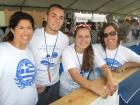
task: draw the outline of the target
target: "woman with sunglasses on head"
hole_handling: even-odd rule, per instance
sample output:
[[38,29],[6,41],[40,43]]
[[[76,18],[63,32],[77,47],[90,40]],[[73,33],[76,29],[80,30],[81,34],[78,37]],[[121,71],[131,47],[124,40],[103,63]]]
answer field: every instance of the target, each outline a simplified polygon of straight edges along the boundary
[[[60,78],[60,96],[63,96],[72,91],[77,89],[81,87],[88,89],[103,97],[105,97],[109,95],[112,95],[116,88],[116,87],[112,79],[112,76],[110,71],[108,67],[105,63],[103,59],[99,56],[96,54],[99,52],[94,52],[93,49],[91,42],[91,30],[89,26],[85,24],[81,24],[77,26],[75,31],[74,33],[75,39],[75,43],[69,46],[63,51],[62,56],[62,61],[64,69]],[[107,80],[107,87],[105,88],[97,87],[96,84],[93,83],[93,81],[88,79],[89,75],[89,73],[93,70],[94,66],[94,64],[95,64],[102,69],[104,73]],[[95,80],[95,77],[94,78]]]
[[10,18],[9,23],[9,33],[3,38],[3,42],[1,43],[0,44],[0,105],[36,105],[38,99],[37,94],[37,92],[35,84],[35,80],[36,70],[34,65],[35,65],[33,56],[31,52],[27,47],[28,44],[32,37],[34,26],[34,21],[32,16],[26,13],[18,11],[19,12],[15,12]]
[[[106,23],[102,28],[100,34],[100,38],[101,44],[94,45],[94,49],[95,51],[98,50],[98,51],[103,58],[106,62],[106,63],[112,71],[113,70],[119,72],[125,71],[126,69],[131,68],[140,67],[140,56],[138,55],[134,52],[129,49],[128,48],[121,45],[120,46],[120,42],[119,29],[117,25],[113,23]],[[97,71],[99,76],[103,75],[102,74],[101,70],[98,69]]]

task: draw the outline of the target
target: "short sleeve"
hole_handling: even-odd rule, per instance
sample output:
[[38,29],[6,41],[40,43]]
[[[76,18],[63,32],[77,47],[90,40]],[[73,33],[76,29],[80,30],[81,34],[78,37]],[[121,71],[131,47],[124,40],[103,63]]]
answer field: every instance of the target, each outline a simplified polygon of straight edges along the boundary
[[95,54],[94,59],[95,67],[100,67],[104,65],[105,64],[106,64],[104,60],[101,56],[99,52],[97,52],[99,51],[94,49],[94,56]]
[[138,62],[139,64],[140,60],[140,56],[133,51],[129,49],[124,47],[124,51],[123,49],[124,53],[124,56],[126,56],[127,60],[133,62]]
[[63,50],[62,57],[62,62],[64,69],[64,71],[66,71],[72,68],[75,68],[76,66],[76,64],[74,62],[73,54],[71,50],[70,50],[68,46],[67,48]]

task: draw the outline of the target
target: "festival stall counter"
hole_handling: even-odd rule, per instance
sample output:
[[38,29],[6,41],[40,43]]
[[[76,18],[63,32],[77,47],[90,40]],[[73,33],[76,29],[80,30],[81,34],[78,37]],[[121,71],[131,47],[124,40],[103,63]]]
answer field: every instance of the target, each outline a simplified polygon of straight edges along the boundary
[[[50,104],[51,105],[94,105],[96,104],[91,104],[95,101],[100,98],[97,94],[94,93],[89,90],[83,88],[79,88],[81,89],[78,89],[70,93],[56,101]],[[137,69],[132,69],[128,70],[124,72],[120,73],[112,72],[113,76],[115,80],[116,84],[118,84],[123,81],[123,80],[127,78],[133,74],[137,71],[139,70]],[[97,89],[101,89],[98,87],[103,87],[105,86],[105,82],[104,79],[100,78],[101,79],[95,79],[97,80],[93,81],[96,85]]]

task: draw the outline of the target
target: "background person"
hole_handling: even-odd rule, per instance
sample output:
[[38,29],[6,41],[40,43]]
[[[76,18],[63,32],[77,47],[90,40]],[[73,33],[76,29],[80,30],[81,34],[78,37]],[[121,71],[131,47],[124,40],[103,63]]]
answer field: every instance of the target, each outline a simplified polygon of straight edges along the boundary
[[1,27],[0,29],[0,42],[2,42],[2,38],[4,35],[4,33]]

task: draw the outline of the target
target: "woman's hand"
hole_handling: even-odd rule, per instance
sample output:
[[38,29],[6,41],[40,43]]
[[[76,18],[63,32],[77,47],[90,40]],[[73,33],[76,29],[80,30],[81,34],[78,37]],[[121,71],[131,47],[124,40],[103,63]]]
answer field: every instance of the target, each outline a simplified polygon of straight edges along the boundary
[[95,89],[95,86],[93,92],[95,92],[95,93],[103,98],[107,98],[109,95],[110,94],[109,90],[110,89],[106,86],[102,87],[99,87]]
[[99,91],[99,95],[103,98],[107,98],[110,94],[109,88],[106,86],[105,85],[101,91],[100,93]]
[[126,63],[122,66],[117,68],[115,71],[119,73],[121,72],[125,72],[128,68],[128,63]]
[[38,93],[42,93],[46,88],[45,86],[41,85],[36,85],[37,91]]
[[106,83],[108,90],[109,88],[109,95],[112,96],[113,94],[117,89],[117,84],[112,80],[107,81],[107,85]]
[[116,69],[117,72],[123,72],[129,69],[138,68],[140,67],[140,63],[134,62],[125,62],[127,63],[123,64],[123,66]]
[[103,71],[105,77],[107,81],[106,85],[107,87],[108,90],[109,88],[109,95],[114,95],[112,94],[116,91],[117,87],[117,86],[112,76],[111,70],[109,68],[106,64],[101,67],[101,68]]

